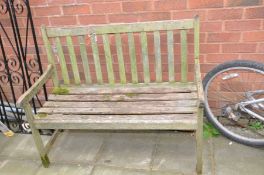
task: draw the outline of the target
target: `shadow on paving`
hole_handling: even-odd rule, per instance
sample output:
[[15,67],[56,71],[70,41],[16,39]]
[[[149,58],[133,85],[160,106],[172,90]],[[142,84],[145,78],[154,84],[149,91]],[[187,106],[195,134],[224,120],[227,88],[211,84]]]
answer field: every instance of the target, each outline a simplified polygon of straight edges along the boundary
[[[57,139],[49,155],[51,162],[51,166],[47,169],[42,167],[31,135],[20,135],[18,134],[11,138],[6,138],[0,134],[0,175],[64,175],[138,175],[191,175],[195,174],[195,138],[193,134],[188,132],[149,132],[145,133],[141,132],[132,133],[126,132],[122,133],[116,132],[106,132],[71,131],[62,133]],[[245,146],[234,143],[230,144],[230,141],[222,137],[204,140],[204,175],[264,175],[264,153],[263,149],[258,149]],[[48,141],[48,136],[43,136],[44,141]]]

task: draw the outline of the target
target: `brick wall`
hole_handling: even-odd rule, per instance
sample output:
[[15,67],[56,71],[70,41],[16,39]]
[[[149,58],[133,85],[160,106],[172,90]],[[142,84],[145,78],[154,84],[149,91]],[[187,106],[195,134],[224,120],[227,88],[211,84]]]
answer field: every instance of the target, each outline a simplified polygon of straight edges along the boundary
[[[40,34],[40,25],[53,26],[75,26],[93,24],[148,21],[178,19],[191,18],[198,14],[201,20],[201,54],[202,72],[205,73],[218,64],[225,61],[235,59],[249,59],[264,62],[264,0],[31,0],[32,13],[37,32],[42,61],[46,65],[47,61],[43,44]],[[35,57],[33,47],[29,45],[29,56]],[[6,21],[5,17],[1,16],[0,20],[8,26],[8,22]],[[23,27],[26,23],[22,16],[20,22]]]

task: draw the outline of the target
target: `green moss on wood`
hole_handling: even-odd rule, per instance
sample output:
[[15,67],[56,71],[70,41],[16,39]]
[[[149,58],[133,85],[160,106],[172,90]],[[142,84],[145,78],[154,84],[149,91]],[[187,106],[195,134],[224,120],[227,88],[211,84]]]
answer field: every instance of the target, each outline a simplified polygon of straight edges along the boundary
[[50,164],[50,163],[49,159],[47,155],[43,156],[44,157],[41,156],[42,165],[46,168],[48,168]]
[[38,118],[43,118],[47,117],[47,114],[45,113],[40,113],[35,116]]
[[124,95],[128,96],[127,97],[131,98],[138,95],[139,94],[132,93],[128,93]]
[[53,89],[52,94],[59,95],[65,95],[69,94],[69,90],[66,88],[57,87]]

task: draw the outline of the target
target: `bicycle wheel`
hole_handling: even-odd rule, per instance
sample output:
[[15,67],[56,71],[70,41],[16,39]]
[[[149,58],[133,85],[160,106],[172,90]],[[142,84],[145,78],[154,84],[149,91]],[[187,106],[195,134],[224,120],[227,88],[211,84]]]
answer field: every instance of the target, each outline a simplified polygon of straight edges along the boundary
[[[259,147],[264,146],[264,101],[261,99],[264,99],[264,64],[245,60],[237,60],[235,61],[227,62],[219,65],[209,72],[204,78],[203,83],[205,94],[205,111],[207,119],[226,137],[232,140],[249,146]],[[245,102],[249,102],[251,100],[259,100],[259,103],[254,103],[244,106]]]

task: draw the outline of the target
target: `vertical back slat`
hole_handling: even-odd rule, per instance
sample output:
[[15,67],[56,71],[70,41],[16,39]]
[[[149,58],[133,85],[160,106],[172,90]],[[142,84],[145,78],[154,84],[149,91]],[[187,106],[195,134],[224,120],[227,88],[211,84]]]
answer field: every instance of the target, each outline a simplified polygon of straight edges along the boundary
[[154,34],[154,42],[155,58],[155,68],[156,82],[162,82],[162,71],[161,56],[161,51],[160,46],[161,48],[160,41],[160,35],[159,31],[155,31]]
[[200,28],[199,23],[199,18],[197,15],[194,20],[194,55],[195,59],[199,59],[199,53],[200,55],[199,50],[199,38],[200,30],[199,32]]
[[120,34],[115,34],[116,45],[117,53],[118,60],[119,70],[120,82],[123,84],[127,83],[126,82],[125,65],[124,64],[123,54],[122,45],[121,38]]
[[173,31],[167,31],[167,39],[168,55],[168,68],[169,78],[169,82],[174,82],[175,78],[174,77],[174,65],[175,67],[174,62],[174,50],[173,46],[174,48],[173,39]]
[[95,66],[96,75],[97,79],[97,83],[100,84],[104,83],[103,82],[101,68],[101,66],[99,58],[99,53],[96,40],[96,36],[95,35],[91,35],[91,44],[93,53],[93,57]]
[[66,39],[67,44],[70,56],[71,64],[74,77],[75,84],[80,84],[81,82],[79,72],[76,56],[73,44],[72,38],[71,36],[67,36]]
[[187,82],[188,64],[187,61],[187,31],[185,30],[181,30],[181,81],[183,82]]
[[46,50],[49,64],[52,64],[54,68],[54,73],[52,77],[53,82],[55,87],[58,87],[59,85],[58,79],[58,75],[55,63],[55,59],[54,55],[52,51],[51,45],[49,41],[47,36],[46,29],[45,27],[41,27],[41,29],[43,40]]
[[83,36],[78,36],[78,38],[80,46],[80,52],[83,66],[85,78],[85,82],[89,84],[91,84],[92,83],[91,78],[89,65],[87,53],[85,42],[85,37]]
[[113,67],[112,63],[112,59],[110,47],[108,36],[109,35],[105,34],[101,37],[103,37],[104,49],[106,61],[107,69],[108,76],[108,80],[110,84],[114,84],[115,82]]
[[65,58],[63,51],[63,50],[60,39],[59,37],[56,37],[55,42],[56,42],[56,46],[57,50],[60,63],[61,70],[62,76],[64,83],[65,84],[70,84],[69,75],[68,76],[68,71]]
[[135,46],[133,33],[128,33],[128,37],[129,49],[130,60],[131,66],[132,79],[132,83],[138,83],[137,67],[136,58]]
[[147,36],[146,32],[142,32],[140,33],[141,43],[141,47],[143,62],[144,79],[145,84],[146,83],[149,83],[150,81],[149,63],[148,54],[147,40]]

